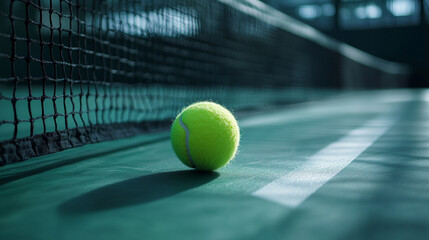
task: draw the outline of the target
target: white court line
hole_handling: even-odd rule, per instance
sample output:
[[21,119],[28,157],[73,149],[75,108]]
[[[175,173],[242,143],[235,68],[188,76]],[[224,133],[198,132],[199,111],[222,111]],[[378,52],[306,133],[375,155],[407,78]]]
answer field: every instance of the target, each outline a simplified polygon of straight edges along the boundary
[[252,193],[252,195],[290,207],[295,207],[299,205],[306,199],[342,170],[377,140],[389,129],[393,126],[394,122],[393,118],[383,117],[370,120],[361,127],[353,130],[337,141],[332,143],[312,156],[302,165],[298,168],[277,179],[258,190]]

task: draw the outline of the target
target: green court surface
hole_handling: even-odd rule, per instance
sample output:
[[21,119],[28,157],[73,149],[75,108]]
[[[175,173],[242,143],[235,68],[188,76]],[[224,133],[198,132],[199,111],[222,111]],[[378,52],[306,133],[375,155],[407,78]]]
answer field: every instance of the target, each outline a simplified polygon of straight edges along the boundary
[[186,168],[176,157],[170,145],[169,132],[164,132],[94,144],[32,159],[0,168],[0,239],[253,239],[429,239],[429,229],[429,91],[387,90],[351,93],[319,101],[267,109],[249,113],[237,113],[242,135],[239,155],[228,165],[214,173],[199,172]]

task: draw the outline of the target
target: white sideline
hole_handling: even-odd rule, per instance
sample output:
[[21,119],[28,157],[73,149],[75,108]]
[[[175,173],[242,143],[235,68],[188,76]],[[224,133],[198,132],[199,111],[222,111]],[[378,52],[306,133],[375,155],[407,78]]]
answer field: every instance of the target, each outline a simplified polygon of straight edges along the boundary
[[381,117],[370,120],[361,127],[353,130],[337,141],[330,144],[312,156],[302,165],[298,168],[275,180],[267,185],[252,193],[251,195],[291,207],[296,207],[336,175],[369,147],[387,131],[391,128],[394,123],[393,118]]

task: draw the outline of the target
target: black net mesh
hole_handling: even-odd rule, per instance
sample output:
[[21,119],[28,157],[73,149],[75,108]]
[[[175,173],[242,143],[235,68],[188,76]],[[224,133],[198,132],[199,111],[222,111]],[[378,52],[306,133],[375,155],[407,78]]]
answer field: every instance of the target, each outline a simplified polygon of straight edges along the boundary
[[183,106],[198,100],[214,100],[234,110],[264,106],[268,104],[301,101],[318,98],[335,93],[342,89],[363,89],[403,87],[406,83],[407,73],[405,67],[377,59],[328,38],[314,30],[256,1],[174,0],[1,0],[0,6],[0,165],[11,163],[89,143],[131,136],[168,127],[172,119]]

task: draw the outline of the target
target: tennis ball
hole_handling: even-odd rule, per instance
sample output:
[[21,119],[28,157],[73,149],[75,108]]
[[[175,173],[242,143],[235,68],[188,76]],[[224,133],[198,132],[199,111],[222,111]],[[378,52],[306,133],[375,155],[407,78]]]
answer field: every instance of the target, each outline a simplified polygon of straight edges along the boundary
[[199,170],[212,171],[224,166],[235,156],[239,144],[240,136],[239,128],[236,120],[232,114],[225,108],[218,104],[211,102],[197,102],[184,109],[176,118],[171,128],[171,140],[173,148],[177,156],[185,165]]

